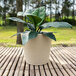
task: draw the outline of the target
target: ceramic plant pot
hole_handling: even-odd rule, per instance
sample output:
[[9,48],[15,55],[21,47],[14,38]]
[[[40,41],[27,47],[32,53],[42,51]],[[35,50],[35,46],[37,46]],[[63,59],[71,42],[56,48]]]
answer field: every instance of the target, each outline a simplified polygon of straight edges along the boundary
[[40,34],[35,38],[33,39],[28,41],[27,44],[24,45],[24,56],[27,64],[28,63],[34,65],[42,65],[48,63],[49,59],[50,47],[50,39],[47,37],[41,34]]

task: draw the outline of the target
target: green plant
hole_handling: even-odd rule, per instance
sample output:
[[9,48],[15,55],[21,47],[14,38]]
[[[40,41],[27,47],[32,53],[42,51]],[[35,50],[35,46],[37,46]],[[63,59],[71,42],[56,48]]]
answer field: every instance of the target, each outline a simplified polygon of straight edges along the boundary
[[28,10],[25,12],[20,12],[16,15],[21,16],[26,16],[29,21],[29,23],[26,22],[18,18],[14,17],[10,17],[9,19],[12,19],[10,20],[21,22],[27,24],[27,27],[30,29],[25,31],[26,32],[21,32],[14,35],[13,36],[20,34],[22,34],[22,40],[23,44],[25,44],[31,39],[36,38],[38,34],[42,34],[56,41],[55,35],[53,33],[55,32],[42,32],[42,28],[43,29],[51,27],[68,27],[66,28],[70,27],[71,28],[72,27],[69,23],[65,22],[53,22],[45,23],[43,24],[45,17],[45,7],[39,7],[41,8],[37,8],[32,10]]

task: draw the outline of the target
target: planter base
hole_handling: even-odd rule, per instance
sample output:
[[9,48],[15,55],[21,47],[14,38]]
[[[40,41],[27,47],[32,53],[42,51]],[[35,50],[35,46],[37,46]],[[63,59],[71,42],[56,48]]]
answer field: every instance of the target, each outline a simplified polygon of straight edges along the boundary
[[37,65],[41,65],[45,64],[49,62],[49,58],[50,48],[50,39],[47,37],[41,34],[39,34],[36,38],[28,41],[28,42],[24,47],[24,55],[25,59],[28,64]]
[[47,61],[45,57],[45,60],[40,60],[42,59],[36,60],[27,60],[25,57],[25,60],[27,64],[36,65],[43,65],[48,63],[49,61],[49,57]]
[[31,65],[35,65],[39,66],[37,65],[43,66],[41,65],[46,65],[49,61],[46,63],[42,63],[38,64],[40,63],[34,64],[27,62],[26,63]]

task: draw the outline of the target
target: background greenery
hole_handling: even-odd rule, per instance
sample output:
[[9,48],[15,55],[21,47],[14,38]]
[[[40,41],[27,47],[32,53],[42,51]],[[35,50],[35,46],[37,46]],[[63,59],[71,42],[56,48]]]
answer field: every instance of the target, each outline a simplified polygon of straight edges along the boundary
[[[73,26],[72,30],[71,28],[66,28],[68,29],[64,28],[50,28],[42,30],[45,31],[52,32],[50,31],[54,32],[53,31],[57,33],[53,33],[56,35],[57,41],[52,40],[52,44],[66,44],[64,45],[76,44],[76,26]],[[5,46],[15,46],[16,44],[16,36],[11,38],[10,38],[13,34],[17,33],[16,29],[17,31],[17,27],[15,26],[9,26],[3,27],[5,26],[0,26],[0,43],[5,43]]]
[[[57,39],[56,43],[55,41],[52,41],[52,44],[76,44],[76,0],[0,0],[0,43],[1,45],[4,44],[8,46],[9,44],[9,46],[17,44],[16,43],[16,37],[11,38],[9,37],[13,35],[13,34],[17,33],[17,29],[22,29],[18,32],[22,32],[23,31],[22,28],[23,30],[22,24],[19,25],[19,24],[10,20],[5,19],[8,17],[14,17],[12,16],[16,17],[17,16],[17,12],[22,10],[24,5],[24,8],[25,6],[24,10],[31,9],[29,8],[34,9],[38,7],[45,6],[46,12],[46,17],[45,22],[60,21],[64,21],[69,23],[73,25],[73,29],[59,28],[51,28],[42,30],[44,31],[55,31],[58,33],[55,33]],[[26,21],[28,20],[24,17],[23,19]],[[21,26],[22,27],[17,27],[18,25]],[[16,5],[17,3],[18,5],[18,6]]]

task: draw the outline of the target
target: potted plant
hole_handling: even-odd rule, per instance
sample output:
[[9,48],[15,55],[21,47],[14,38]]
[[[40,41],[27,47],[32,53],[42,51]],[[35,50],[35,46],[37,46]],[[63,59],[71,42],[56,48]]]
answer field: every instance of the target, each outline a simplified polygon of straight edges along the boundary
[[42,32],[42,28],[43,29],[51,27],[67,27],[71,28],[72,27],[69,23],[65,22],[51,22],[45,23],[43,24],[45,17],[45,7],[39,7],[41,8],[37,8],[32,10],[28,10],[24,12],[20,12],[19,11],[18,16],[26,16],[29,21],[29,23],[22,20],[18,18],[14,17],[10,17],[9,19],[12,19],[10,20],[21,22],[27,24],[27,27],[30,29],[25,31],[25,32],[18,33],[12,36],[14,36],[20,34],[21,34],[22,40],[22,42],[24,46],[24,53],[25,59],[27,63],[35,65],[39,65],[46,64],[49,60],[50,46],[50,39],[52,39],[56,41],[55,34],[54,36],[53,32]]

